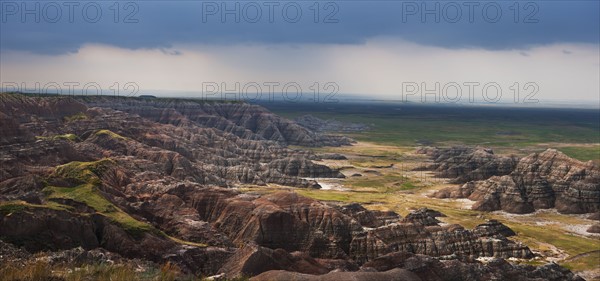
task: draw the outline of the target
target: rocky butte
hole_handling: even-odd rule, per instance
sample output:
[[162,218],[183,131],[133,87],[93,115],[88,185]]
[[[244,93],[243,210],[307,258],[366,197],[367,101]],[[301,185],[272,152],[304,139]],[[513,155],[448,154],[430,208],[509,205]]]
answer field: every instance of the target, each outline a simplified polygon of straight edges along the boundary
[[585,163],[572,158],[552,148],[539,153],[533,153],[520,159],[514,157],[498,156],[488,149],[476,148],[455,147],[446,149],[423,148],[419,151],[431,156],[434,163],[424,168],[435,171],[440,177],[449,177],[456,183],[465,183],[461,186],[443,189],[432,195],[438,198],[467,198],[476,202],[472,208],[476,210],[487,211],[501,210],[512,213],[530,213],[536,210],[553,208],[562,213],[580,214],[585,213],[592,213],[600,211],[600,168],[591,161]]

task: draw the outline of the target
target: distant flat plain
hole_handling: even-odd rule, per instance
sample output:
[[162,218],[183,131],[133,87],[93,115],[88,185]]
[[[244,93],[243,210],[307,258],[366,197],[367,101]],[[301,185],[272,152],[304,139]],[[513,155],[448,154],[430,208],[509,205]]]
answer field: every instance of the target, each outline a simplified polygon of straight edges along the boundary
[[551,147],[556,148],[568,155],[583,161],[591,160],[600,164],[600,110],[595,109],[544,108],[533,105],[529,108],[515,107],[458,106],[390,103],[316,103],[267,102],[260,104],[278,114],[292,119],[296,117],[308,114],[319,118],[367,124],[371,129],[362,132],[344,133],[360,141],[397,146],[416,146],[423,145],[446,146],[462,144],[469,145],[478,145],[493,148],[499,153],[513,153],[519,155],[524,155]]

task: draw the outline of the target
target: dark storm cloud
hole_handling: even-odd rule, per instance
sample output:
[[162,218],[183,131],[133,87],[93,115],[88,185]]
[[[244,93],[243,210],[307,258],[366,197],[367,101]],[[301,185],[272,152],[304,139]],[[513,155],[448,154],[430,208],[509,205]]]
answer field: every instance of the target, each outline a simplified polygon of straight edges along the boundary
[[[193,44],[280,43],[301,44],[305,43],[360,44],[371,38],[380,36],[398,38],[422,44],[452,48],[463,47],[480,47],[490,49],[520,48],[532,45],[562,42],[599,43],[599,1],[482,2],[478,1],[463,2],[353,1],[319,2],[317,7],[313,1],[295,2],[274,2],[230,1],[226,2],[198,1],[153,1],[119,2],[117,7],[113,1],[85,2],[11,1],[1,0],[0,46],[2,51],[18,50],[49,54],[58,54],[77,51],[83,44],[90,43],[106,44],[130,49],[151,48],[168,48],[177,43]],[[225,9],[237,9],[238,21],[232,13],[222,16]],[[38,12],[23,13],[26,10],[35,10],[39,4]],[[101,10],[102,15],[96,18],[96,10]],[[422,12],[438,8],[434,13]],[[296,10],[301,10],[301,16],[297,16]]]

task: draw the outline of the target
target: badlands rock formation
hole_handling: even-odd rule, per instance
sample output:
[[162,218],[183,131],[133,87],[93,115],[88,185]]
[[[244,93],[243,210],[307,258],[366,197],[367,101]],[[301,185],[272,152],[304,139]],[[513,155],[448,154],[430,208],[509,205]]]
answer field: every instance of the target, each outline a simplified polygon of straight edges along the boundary
[[475,180],[483,180],[493,176],[499,176],[509,174],[515,167],[518,160],[514,157],[501,156],[494,154],[492,150],[479,147],[475,148],[465,147],[455,147],[443,149],[425,147],[419,149],[416,153],[427,154],[434,162],[425,166],[420,169],[435,171],[437,176],[445,178],[450,178],[452,183],[464,183]]
[[7,124],[6,134],[0,135],[0,143],[5,144],[0,152],[3,162],[0,172],[0,182],[27,175],[32,170],[41,170],[74,161],[87,161],[110,158],[126,166],[133,165],[139,170],[156,176],[169,175],[181,180],[188,179],[199,183],[226,186],[242,183],[263,185],[270,183],[301,187],[319,187],[316,183],[302,178],[341,177],[340,173],[325,166],[313,163],[310,159],[319,159],[316,155],[309,152],[285,148],[284,144],[319,145],[338,145],[350,143],[346,138],[316,134],[300,126],[267,112],[264,108],[242,104],[207,104],[184,101],[150,101],[131,99],[123,100],[99,97],[77,100],[66,98],[33,98],[16,95],[3,95],[0,107],[2,124]]
[[[590,161],[585,163],[569,157],[553,148],[540,153],[534,153],[519,160],[510,172],[506,173],[507,166],[492,163],[510,163],[507,157],[490,157],[491,152],[483,156],[471,152],[467,158],[461,157],[442,157],[436,155],[464,155],[464,148],[444,150],[440,152],[426,152],[435,158],[433,168],[443,176],[452,177],[457,169],[462,169],[467,165],[471,171],[486,171],[478,174],[479,176],[457,188],[449,188],[438,191],[433,196],[439,198],[468,198],[476,202],[472,208],[478,210],[487,211],[502,210],[513,213],[529,213],[539,209],[555,208],[562,213],[588,213],[600,211],[600,169]],[[456,183],[464,180],[455,178]],[[496,167],[505,167],[500,170]]]
[[[534,255],[526,246],[508,239],[514,233],[500,222],[491,221],[469,230],[457,225],[439,225],[436,218],[442,215],[430,209],[417,210],[403,219],[394,212],[369,211],[359,204],[341,205],[320,202],[286,191],[267,194],[241,193],[230,186],[275,184],[296,187],[318,187],[318,183],[304,178],[341,177],[339,172],[314,163],[319,157],[307,151],[288,148],[285,144],[298,144],[310,146],[348,144],[348,139],[318,134],[272,114],[260,107],[243,104],[225,104],[174,100],[92,97],[74,99],[62,97],[33,98],[21,95],[3,94],[0,98],[2,133],[0,139],[0,259],[26,260],[43,251],[46,258],[71,262],[93,263],[107,255],[117,262],[140,264],[173,264],[187,273],[205,276],[218,275],[230,278],[252,275],[258,280],[288,280],[295,275],[308,280],[394,280],[403,277],[414,280],[436,280],[433,272],[448,272],[443,278],[466,276],[473,278],[524,276],[531,278],[555,277],[562,280],[577,280],[571,272],[554,264],[543,267],[518,267],[505,263],[504,258],[530,258]],[[477,262],[479,257],[499,258],[491,266]]]

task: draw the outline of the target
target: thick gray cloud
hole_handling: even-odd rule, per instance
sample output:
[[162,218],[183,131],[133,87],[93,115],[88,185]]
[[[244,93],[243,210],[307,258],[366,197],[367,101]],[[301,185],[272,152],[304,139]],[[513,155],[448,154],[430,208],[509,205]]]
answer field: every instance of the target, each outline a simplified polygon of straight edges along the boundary
[[[175,44],[207,44],[226,45],[250,42],[259,43],[289,43],[360,44],[373,37],[392,37],[421,44],[452,48],[474,47],[492,49],[506,49],[561,42],[586,43],[599,43],[599,1],[554,1],[520,2],[506,1],[491,2],[471,1],[467,2],[429,1],[348,1],[320,2],[316,7],[313,1],[258,2],[248,1],[213,2],[209,1],[148,1],[120,2],[118,7],[111,1],[89,2],[8,1],[2,0],[1,5],[0,50],[17,50],[48,54],[75,52],[84,44],[97,43],[132,49],[167,48]],[[238,23],[234,14],[223,14],[224,9],[234,9],[238,4]],[[24,13],[26,9],[33,10],[38,3],[39,24],[34,13]],[[422,13],[428,9],[435,9],[438,3],[439,7],[435,13]],[[98,6],[102,14],[95,23]],[[301,10],[302,16],[296,17],[297,9]],[[315,23],[315,10],[319,12]],[[55,13],[60,8],[60,17]],[[261,15],[257,21],[257,10]]]

